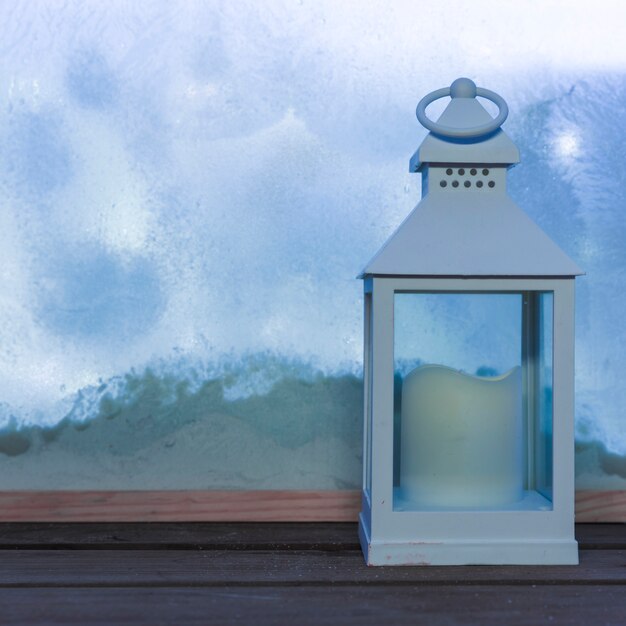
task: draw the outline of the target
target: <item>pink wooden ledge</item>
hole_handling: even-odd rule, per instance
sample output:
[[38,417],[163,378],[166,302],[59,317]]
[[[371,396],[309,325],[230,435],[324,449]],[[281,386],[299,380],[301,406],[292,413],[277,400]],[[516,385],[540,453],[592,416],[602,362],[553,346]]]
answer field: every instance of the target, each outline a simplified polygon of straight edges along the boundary
[[[19,521],[74,522],[206,521],[256,521],[300,521],[304,522],[325,521],[356,522],[360,506],[360,492],[351,490],[323,491],[269,491],[22,491],[0,492],[0,522]],[[576,522],[626,522],[626,491],[578,491],[576,495]]]

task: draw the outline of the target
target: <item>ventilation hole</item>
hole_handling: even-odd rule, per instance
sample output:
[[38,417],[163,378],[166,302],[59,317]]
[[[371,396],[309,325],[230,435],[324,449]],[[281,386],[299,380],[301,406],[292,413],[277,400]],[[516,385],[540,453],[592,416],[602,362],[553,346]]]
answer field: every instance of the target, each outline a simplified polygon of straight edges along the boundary
[[452,175],[453,174],[453,170],[451,168],[447,168],[446,170],[446,174],[448,175]]
[[482,170],[482,174],[485,176],[487,176],[489,173],[489,169],[486,169],[486,168]]
[[495,187],[495,182],[493,181],[489,181],[488,184],[489,187],[491,188]]
[[476,186],[479,188],[482,188],[483,184],[483,182],[479,180],[479,181],[476,182]]
[[452,182],[452,186],[456,188],[457,187],[459,186],[459,182],[456,180]]
[[468,188],[471,186],[471,182],[468,180],[467,179],[464,183],[464,185],[467,189]]
[[477,170],[474,168],[473,167],[470,171],[470,173],[473,177],[474,176],[477,174]]
[[440,186],[444,188],[447,186],[447,182],[445,180],[441,180],[443,181],[440,181]]
[[465,169],[461,168],[458,171],[459,175],[462,176],[465,174]]

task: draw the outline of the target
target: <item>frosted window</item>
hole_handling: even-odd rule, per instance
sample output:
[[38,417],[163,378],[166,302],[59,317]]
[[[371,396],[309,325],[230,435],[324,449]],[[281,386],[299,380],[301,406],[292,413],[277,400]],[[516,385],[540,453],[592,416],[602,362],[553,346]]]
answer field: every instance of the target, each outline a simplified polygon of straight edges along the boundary
[[[419,97],[450,82],[458,68],[505,97],[512,112],[505,128],[520,148],[523,162],[508,175],[511,195],[588,273],[578,284],[577,385],[578,480],[586,488],[626,489],[624,428],[626,341],[620,279],[626,272],[626,183],[621,169],[626,143],[624,116],[626,59],[621,41],[626,9],[622,3],[604,4],[590,14],[587,2],[569,2],[564,22],[562,3],[543,2],[541,21],[522,3],[425,3],[302,2],[171,2],[163,0],[112,3],[90,0],[64,2],[4,0],[0,5],[0,489],[360,488],[362,473],[362,285],[354,277],[419,200],[420,176],[407,173],[407,161],[425,135],[412,114]],[[440,348],[458,368],[505,367],[511,356],[504,353],[465,362],[452,341]],[[445,304],[446,333],[452,338],[461,312]],[[403,359],[430,356],[408,350]]]

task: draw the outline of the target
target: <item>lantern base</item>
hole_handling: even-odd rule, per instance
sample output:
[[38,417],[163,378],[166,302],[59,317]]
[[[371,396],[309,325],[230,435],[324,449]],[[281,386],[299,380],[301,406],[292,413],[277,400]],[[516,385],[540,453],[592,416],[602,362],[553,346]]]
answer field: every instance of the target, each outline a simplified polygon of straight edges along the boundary
[[578,545],[575,540],[557,541],[491,541],[487,540],[477,541],[434,541],[430,542],[410,541],[391,542],[385,541],[371,541],[368,526],[361,513],[359,521],[359,540],[368,566],[465,565],[577,565],[579,561],[578,556]]

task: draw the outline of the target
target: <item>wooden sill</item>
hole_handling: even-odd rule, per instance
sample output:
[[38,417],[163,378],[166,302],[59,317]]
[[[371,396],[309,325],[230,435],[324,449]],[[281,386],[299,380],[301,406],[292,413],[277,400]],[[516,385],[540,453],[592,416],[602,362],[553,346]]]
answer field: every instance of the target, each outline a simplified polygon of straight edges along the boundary
[[[268,522],[285,521],[318,522],[326,521],[355,522],[360,508],[360,492],[351,490],[333,491],[267,491],[20,491],[0,492],[0,522],[20,521],[63,522],[135,522],[160,521]],[[626,491],[578,491],[576,495],[576,522],[626,522]]]

